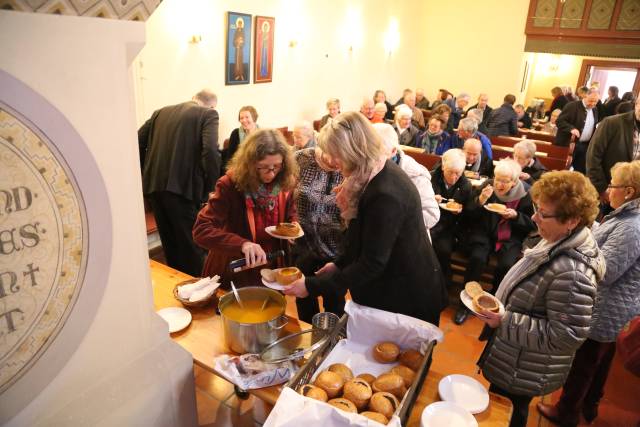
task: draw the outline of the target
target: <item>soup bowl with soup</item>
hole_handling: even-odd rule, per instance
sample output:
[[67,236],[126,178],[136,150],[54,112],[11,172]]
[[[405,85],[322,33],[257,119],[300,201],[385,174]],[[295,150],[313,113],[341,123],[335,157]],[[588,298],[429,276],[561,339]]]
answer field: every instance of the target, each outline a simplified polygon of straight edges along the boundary
[[219,309],[222,320],[225,340],[225,344],[233,351],[240,354],[249,353],[258,353],[279,338],[283,329],[287,322],[287,318],[285,314],[286,301],[283,295],[273,289],[258,287],[246,287],[237,289],[242,305],[241,307],[233,293],[229,292],[220,298]]

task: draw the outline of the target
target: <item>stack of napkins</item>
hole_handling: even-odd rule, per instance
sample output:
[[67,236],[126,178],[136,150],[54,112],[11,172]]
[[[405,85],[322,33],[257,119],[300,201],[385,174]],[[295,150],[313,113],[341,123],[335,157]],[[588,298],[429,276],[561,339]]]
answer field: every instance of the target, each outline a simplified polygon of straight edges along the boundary
[[220,285],[219,276],[215,275],[216,276],[203,278],[194,283],[178,287],[178,294],[181,299],[191,302],[199,301],[207,298],[213,294]]

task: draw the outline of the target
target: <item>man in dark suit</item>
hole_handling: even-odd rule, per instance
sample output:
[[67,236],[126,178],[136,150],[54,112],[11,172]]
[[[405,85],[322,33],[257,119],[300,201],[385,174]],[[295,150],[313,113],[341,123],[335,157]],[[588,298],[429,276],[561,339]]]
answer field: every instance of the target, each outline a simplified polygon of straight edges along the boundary
[[202,269],[204,252],[194,244],[192,237],[192,228],[201,205],[207,200],[208,194],[212,190],[219,176],[221,162],[218,147],[218,131],[219,117],[216,111],[217,97],[213,92],[206,89],[197,93],[190,101],[162,108],[154,112],[150,119],[139,129],[138,136],[143,185],[143,193],[149,200],[154,213],[167,262],[169,266],[194,276],[200,276]]
[[[603,105],[606,117],[611,116],[616,114],[616,107],[623,101],[619,97],[619,90],[617,86],[610,86],[608,89],[608,98],[604,101]],[[602,120],[605,116],[602,116],[601,119]]]
[[466,162],[465,171],[476,172],[477,177],[482,176],[493,177],[493,168],[494,170],[493,162],[482,149],[482,145],[480,140],[473,138],[469,138],[464,143],[463,150],[465,154]]
[[569,146],[573,138],[576,143],[573,154],[573,169],[582,173],[586,173],[586,151],[599,119],[598,111],[596,107],[599,97],[599,92],[595,89],[590,89],[586,97],[582,100],[569,102],[563,109],[557,120],[557,132],[555,141],[555,145],[564,146]]
[[507,94],[504,98],[504,103],[498,108],[494,109],[491,113],[487,124],[488,132],[489,132],[488,136],[500,136],[502,135],[513,136],[517,135],[517,116],[514,110],[513,106],[516,100],[515,96],[511,94]]
[[478,102],[470,107],[467,111],[467,116],[471,110],[475,109],[479,110],[479,118],[480,120],[479,131],[486,134],[487,127],[486,127],[489,120],[490,115],[493,109],[488,105],[488,95],[484,93],[480,93],[478,97]]

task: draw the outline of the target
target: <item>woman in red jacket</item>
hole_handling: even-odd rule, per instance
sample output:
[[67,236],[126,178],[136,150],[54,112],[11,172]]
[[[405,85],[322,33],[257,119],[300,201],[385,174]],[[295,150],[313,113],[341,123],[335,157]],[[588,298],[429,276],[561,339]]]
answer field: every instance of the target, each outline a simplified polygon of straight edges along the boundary
[[[220,275],[225,286],[232,279],[237,286],[261,285],[259,271],[255,267],[266,263],[266,253],[279,249],[279,241],[266,233],[265,228],[283,222],[296,222],[296,214],[292,191],[296,185],[297,167],[292,151],[279,131],[271,129],[257,130],[241,145],[231,161],[229,171],[217,181],[215,192],[211,194],[207,203],[200,211],[193,228],[193,238],[195,243],[209,251],[203,270],[203,276]],[[230,260],[245,257],[249,269],[233,275],[229,268]]]

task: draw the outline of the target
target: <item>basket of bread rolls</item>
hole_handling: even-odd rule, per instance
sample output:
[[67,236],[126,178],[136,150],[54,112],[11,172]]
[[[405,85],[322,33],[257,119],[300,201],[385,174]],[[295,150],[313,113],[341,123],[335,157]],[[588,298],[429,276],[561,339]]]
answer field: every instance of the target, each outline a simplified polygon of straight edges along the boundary
[[[294,412],[305,419],[305,427],[325,425],[371,425],[370,420],[389,426],[399,426],[404,425],[419,394],[429,369],[432,351],[438,339],[429,339],[430,335],[424,334],[417,341],[412,333],[416,326],[403,318],[399,323],[395,317],[400,316],[413,321],[417,324],[426,323],[409,317],[361,306],[349,301],[345,309],[346,313],[335,326],[324,346],[317,349],[286,385],[288,390],[286,401],[281,403],[279,399],[265,426],[290,425],[278,422]],[[362,308],[373,317],[370,321],[353,310]],[[299,412],[315,405],[315,409],[308,414]],[[387,314],[391,320],[386,323],[381,313]],[[397,331],[399,325],[408,327],[406,331]],[[359,332],[364,325],[367,337]],[[298,401],[302,398],[306,401],[304,406]],[[324,420],[317,420],[313,417],[324,417]],[[348,332],[357,336],[348,336]],[[349,326],[350,319],[354,323]],[[441,333],[435,326],[431,326]],[[350,420],[343,422],[337,420]]]

